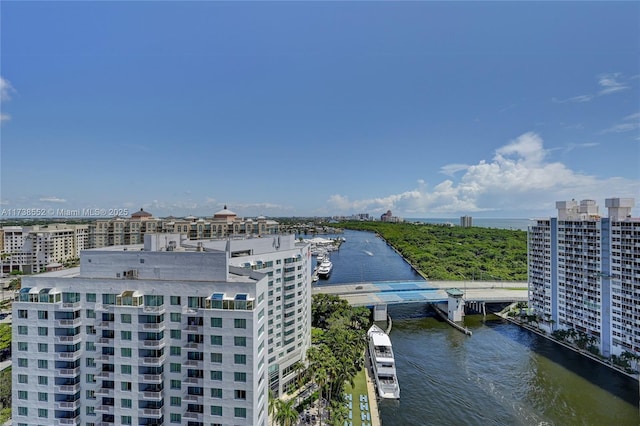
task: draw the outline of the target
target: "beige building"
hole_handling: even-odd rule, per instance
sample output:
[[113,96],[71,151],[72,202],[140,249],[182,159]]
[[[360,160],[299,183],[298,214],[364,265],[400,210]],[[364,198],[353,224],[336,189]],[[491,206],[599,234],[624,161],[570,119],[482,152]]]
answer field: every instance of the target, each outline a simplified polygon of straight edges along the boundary
[[96,248],[117,245],[143,244],[145,234],[159,232],[178,233],[187,236],[189,240],[208,239],[219,239],[249,235],[271,235],[279,233],[279,224],[275,221],[260,217],[253,219],[246,219],[239,216],[225,207],[211,217],[199,218],[192,216],[181,218],[170,217],[164,218],[157,218],[142,209],[132,214],[130,218],[117,217],[108,219],[99,219],[89,226],[89,244],[91,248]]

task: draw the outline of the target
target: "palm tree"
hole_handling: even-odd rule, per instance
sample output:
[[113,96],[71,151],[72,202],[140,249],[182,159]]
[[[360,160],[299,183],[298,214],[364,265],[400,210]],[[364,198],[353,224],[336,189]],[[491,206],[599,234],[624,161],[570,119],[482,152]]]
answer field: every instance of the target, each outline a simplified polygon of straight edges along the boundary
[[269,389],[268,413],[269,417],[273,416],[276,410],[277,403],[278,399],[274,397],[273,389]]
[[295,401],[292,399],[285,401],[281,399],[278,399],[276,405],[276,411],[275,415],[274,420],[279,426],[294,426],[298,419],[298,413],[295,408]]

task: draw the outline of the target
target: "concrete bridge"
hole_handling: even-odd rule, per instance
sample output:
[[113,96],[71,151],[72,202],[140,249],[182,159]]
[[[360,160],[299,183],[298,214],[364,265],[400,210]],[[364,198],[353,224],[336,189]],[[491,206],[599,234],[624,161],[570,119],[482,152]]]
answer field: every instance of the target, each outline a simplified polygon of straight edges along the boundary
[[[313,287],[312,294],[331,294],[338,295],[346,300],[353,306],[363,306],[374,307],[374,320],[386,320],[388,304],[415,303],[430,303],[442,306],[447,302],[449,315],[451,321],[458,321],[456,313],[464,312],[464,306],[470,306],[480,312],[485,312],[485,303],[508,303],[528,300],[528,282],[498,281],[387,281],[383,282],[364,282],[324,286],[320,284]],[[452,302],[457,306],[452,309]]]

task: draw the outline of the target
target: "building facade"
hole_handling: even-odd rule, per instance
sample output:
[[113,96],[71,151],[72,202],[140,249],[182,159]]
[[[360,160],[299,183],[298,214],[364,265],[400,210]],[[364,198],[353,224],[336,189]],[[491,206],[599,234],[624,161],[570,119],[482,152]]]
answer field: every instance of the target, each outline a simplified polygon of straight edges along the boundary
[[3,240],[2,249],[3,258],[2,263],[2,271],[6,273],[16,270],[29,274],[35,273],[62,266],[61,264],[67,261],[79,258],[80,252],[88,247],[89,237],[89,225],[63,224],[48,224],[50,225],[18,226],[8,226],[3,228],[2,236]]
[[147,236],[144,249],[133,246],[83,252],[79,269],[54,272],[24,278],[22,287],[13,305],[14,322],[12,347],[15,365],[12,372],[13,424],[152,425],[172,424],[205,425],[267,424],[268,385],[267,344],[267,275],[229,265],[229,254],[224,251],[189,250],[180,246],[179,235],[163,235],[162,240]]
[[592,200],[556,202],[558,214],[557,218],[539,219],[528,230],[529,306],[540,319],[540,326],[550,332],[556,330],[572,330],[584,334],[604,357],[618,356],[627,351],[640,356],[640,219],[631,217],[634,199],[611,198],[605,201],[608,212],[607,217],[601,217],[598,205]]
[[463,227],[472,227],[473,225],[473,218],[470,216],[465,215],[460,217],[460,226]]

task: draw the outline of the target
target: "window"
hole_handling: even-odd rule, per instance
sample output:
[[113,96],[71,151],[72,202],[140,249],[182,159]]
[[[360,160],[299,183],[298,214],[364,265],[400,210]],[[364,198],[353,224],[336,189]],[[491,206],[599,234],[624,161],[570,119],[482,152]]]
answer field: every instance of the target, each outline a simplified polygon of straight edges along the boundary
[[246,346],[246,337],[242,336],[235,336],[234,339],[234,345],[237,346]]
[[220,335],[212,335],[211,338],[211,345],[215,345],[219,346],[222,345],[222,336]]
[[171,313],[170,316],[170,321],[173,322],[181,322],[181,314],[179,313]]
[[222,416],[222,406],[211,406],[211,415],[216,416]]
[[95,351],[95,342],[86,342],[86,350],[89,351]]
[[121,356],[124,357],[131,357],[132,355],[132,349],[130,348],[121,348]]
[[94,293],[88,293],[87,292],[86,297],[87,302],[96,302],[96,294]]
[[170,349],[170,355],[175,356],[180,356],[181,354],[181,347],[177,346],[171,346]]
[[131,391],[132,387],[132,383],[130,382],[121,382],[121,390],[124,391]]
[[170,337],[174,339],[181,339],[181,330],[172,330],[174,329],[170,330]]
[[211,327],[214,328],[222,328],[222,318],[214,317],[212,317],[211,320]]
[[234,398],[237,399],[246,400],[246,390],[235,390],[234,393]]
[[28,327],[26,326],[18,326],[18,334],[21,335],[27,335],[28,333]]
[[39,408],[38,411],[38,417],[41,418],[48,418],[48,410],[46,409]]
[[48,393],[44,392],[38,392],[38,401],[44,402],[48,401]]
[[28,392],[23,390],[19,390],[21,391],[18,391],[18,399],[23,400],[27,400],[28,398]]
[[48,344],[44,343],[39,343],[38,346],[38,351],[41,352],[48,352]]
[[211,371],[211,380],[217,381],[221,381],[222,379],[222,371],[214,370],[216,371]]
[[28,343],[26,342],[18,342],[18,350],[21,351],[28,351]]
[[38,376],[38,384],[41,385],[48,385],[48,377],[46,376]]
[[132,408],[132,400],[130,399],[122,398],[121,401],[121,407],[124,408]]
[[170,413],[170,423],[181,423],[181,414],[175,413]]
[[18,374],[18,383],[25,384],[29,383],[28,382],[28,375],[24,374]]
[[92,309],[87,309],[86,312],[86,317],[89,318],[96,318],[96,315],[94,310]]
[[94,374],[86,374],[86,382],[89,383],[94,383],[96,382]]
[[38,313],[38,319],[43,320],[49,319],[48,318],[48,313],[47,311],[43,311],[39,310]]
[[132,366],[130,365],[121,365],[121,373],[124,374],[131,374],[132,370]]
[[26,416],[28,415],[28,411],[27,407],[18,407],[18,414],[22,416]]
[[95,394],[95,390],[87,390],[86,393],[86,399],[91,400],[92,400],[96,399]]
[[172,406],[176,406],[180,407],[181,405],[181,397],[172,396],[170,399],[170,405]]
[[121,314],[121,322],[124,323],[131,323],[131,314]]
[[181,305],[181,297],[179,296],[171,296],[170,299],[170,304],[175,306],[176,305]]
[[180,373],[181,371],[181,364],[179,363],[170,363],[170,372],[175,373]]
[[234,319],[234,328],[239,328],[246,329],[246,319]]
[[181,381],[179,380],[171,380],[170,383],[170,388],[173,389],[181,389]]
[[246,355],[242,354],[234,354],[234,363],[237,364],[246,364]]
[[[47,336],[48,334],[48,328],[46,327],[38,327],[38,335],[41,336]],[[21,334],[20,332],[19,334]]]
[[220,388],[211,388],[211,397],[214,398],[221,399],[222,397],[222,389]]
[[28,367],[28,359],[22,358],[18,358],[18,366],[21,367]]
[[211,362],[214,363],[222,363],[222,353],[211,353]]
[[27,319],[28,317],[28,311],[26,310],[21,309],[19,310],[18,311],[18,318],[23,319]]
[[234,381],[239,382],[246,382],[246,373],[242,372],[234,372]]
[[246,408],[239,407],[235,407],[234,410],[234,417],[246,418]]
[[125,415],[121,416],[121,424],[126,425],[131,425],[132,423],[132,417],[130,416]]
[[121,340],[132,340],[132,332],[130,331],[121,331]]

